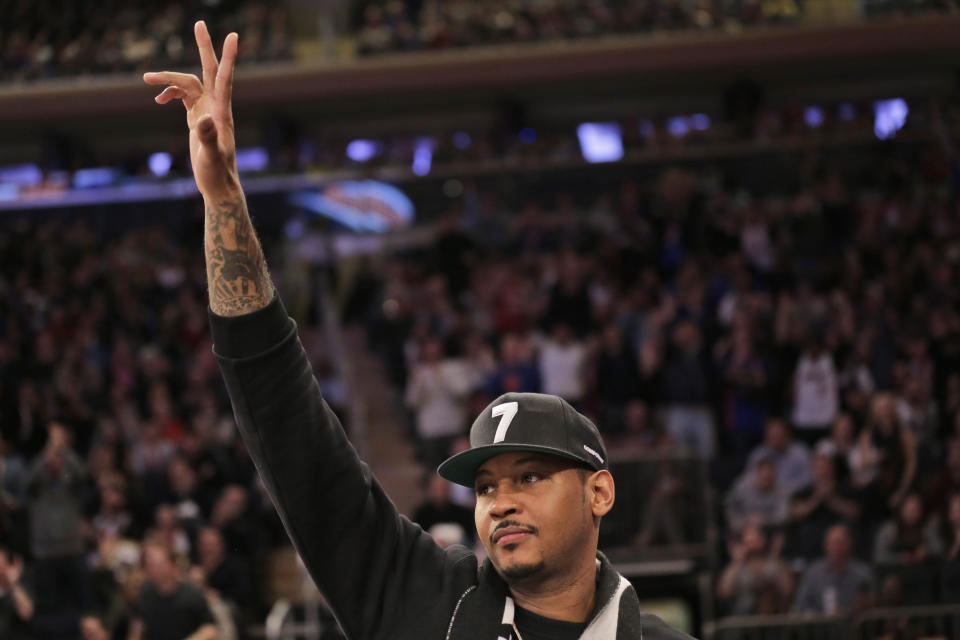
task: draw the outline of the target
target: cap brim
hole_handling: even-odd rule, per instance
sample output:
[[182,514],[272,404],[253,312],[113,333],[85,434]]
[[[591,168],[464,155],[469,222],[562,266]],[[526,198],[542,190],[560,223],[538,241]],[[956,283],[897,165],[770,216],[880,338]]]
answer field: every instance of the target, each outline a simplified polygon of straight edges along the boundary
[[547,446],[530,444],[499,443],[497,444],[485,445],[462,452],[451,457],[439,465],[437,472],[440,476],[453,483],[473,488],[476,471],[486,460],[503,453],[525,451],[540,453],[557,456],[590,466],[588,462],[563,450]]

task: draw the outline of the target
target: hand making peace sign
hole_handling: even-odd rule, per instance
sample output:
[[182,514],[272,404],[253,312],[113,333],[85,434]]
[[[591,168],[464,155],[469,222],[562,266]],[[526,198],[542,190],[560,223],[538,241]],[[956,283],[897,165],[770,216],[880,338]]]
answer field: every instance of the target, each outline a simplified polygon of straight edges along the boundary
[[238,34],[228,33],[223,45],[222,60],[218,62],[208,30],[203,20],[195,24],[195,36],[202,63],[203,82],[195,75],[168,71],[144,73],[145,83],[168,86],[154,99],[160,104],[180,99],[186,109],[192,167],[198,188],[205,198],[217,199],[236,192],[239,188],[239,179],[236,167],[234,126],[231,107],[233,72],[238,50]]

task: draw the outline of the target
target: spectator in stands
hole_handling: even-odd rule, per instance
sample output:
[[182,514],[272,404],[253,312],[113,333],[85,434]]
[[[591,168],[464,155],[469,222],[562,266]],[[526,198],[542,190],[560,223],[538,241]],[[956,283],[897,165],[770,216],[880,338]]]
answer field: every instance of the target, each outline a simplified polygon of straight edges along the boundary
[[84,640],[109,640],[110,636],[108,632],[103,619],[97,615],[88,613],[81,617],[79,624],[81,635]]
[[864,594],[872,594],[874,590],[874,579],[872,570],[865,564],[851,558],[852,539],[849,529],[843,525],[835,525],[827,531],[824,541],[825,556],[812,564],[803,573],[792,610],[797,613],[815,613],[829,615],[849,615],[856,612],[859,603],[865,602]]
[[94,533],[101,536],[125,536],[131,532],[133,523],[133,516],[127,503],[127,493],[126,480],[121,473],[113,471],[101,473],[97,480],[99,496],[99,508],[91,523]]
[[161,504],[156,507],[153,527],[146,532],[145,539],[153,543],[167,547],[177,558],[184,558],[189,557],[191,549],[191,540],[181,524],[174,508],[168,504]]
[[207,605],[210,610],[216,629],[216,640],[235,640],[239,637],[238,628],[242,621],[237,610],[233,604],[221,597],[220,593],[206,583],[206,574],[200,566],[192,566],[188,572],[187,576],[190,583],[203,593]]
[[764,436],[764,442],[752,451],[747,462],[747,469],[753,469],[761,459],[771,460],[775,468],[778,485],[791,495],[808,486],[812,480],[811,460],[809,451],[805,445],[792,440],[790,430],[786,422],[778,418],[772,418],[767,423]]
[[147,577],[139,595],[138,619],[133,622],[130,640],[216,640],[217,630],[210,610],[202,593],[194,586],[181,577],[175,555],[166,547],[155,544],[147,544],[144,548],[144,565]]
[[814,455],[826,455],[832,459],[837,481],[843,483],[851,482],[850,459],[856,446],[857,438],[856,427],[851,414],[843,412],[838,414],[835,419],[829,436],[818,441],[814,449]]
[[583,259],[572,251],[567,250],[560,255],[558,269],[558,280],[550,292],[547,308],[542,319],[546,327],[551,328],[560,323],[568,325],[577,337],[584,337],[592,328],[592,305],[588,289],[588,281],[586,277],[586,266]]
[[729,546],[730,562],[721,574],[717,587],[717,597],[725,607],[727,615],[751,615],[785,613],[789,608],[793,594],[793,576],[779,554],[783,541],[783,534],[775,534],[770,544],[761,524],[752,523],[745,526],[741,532],[732,536]]
[[559,322],[554,325],[548,338],[541,343],[539,351],[539,368],[543,392],[560,396],[577,406],[583,398],[585,391],[585,369],[587,354],[587,349],[583,342],[575,338],[572,328],[567,323]]
[[819,554],[819,549],[813,546],[824,539],[825,532],[833,525],[842,524],[852,528],[858,518],[860,511],[854,492],[837,480],[833,457],[824,453],[818,453],[814,456],[812,465],[813,481],[811,485],[793,495],[790,510],[790,526],[791,548],[804,557],[811,558]]
[[11,444],[0,435],[0,507],[7,510],[16,509],[23,505],[26,497],[25,486],[27,467],[26,463],[21,452],[13,448]]
[[960,601],[960,494],[952,494],[949,498],[945,517],[940,519],[938,527],[940,538],[944,544],[943,565],[941,569],[941,595],[944,602],[956,603]]
[[88,577],[83,555],[84,550],[83,517],[82,511],[86,474],[84,464],[70,446],[70,434],[61,423],[50,423],[48,440],[43,450],[32,462],[27,479],[27,489],[34,577],[37,593],[37,625],[43,628],[43,632],[55,633],[67,629],[76,630],[77,618],[89,599]]
[[865,452],[862,456],[864,460],[873,463],[864,465],[863,473],[872,472],[872,478],[864,492],[864,511],[868,521],[875,522],[885,519],[886,514],[900,506],[914,482],[917,469],[917,454],[915,440],[910,430],[901,423],[897,414],[895,397],[888,393],[881,393],[874,397],[871,407],[871,419],[862,435],[863,441],[860,445]]
[[213,508],[209,520],[209,524],[219,529],[224,539],[228,552],[247,558],[253,558],[261,550],[259,544],[261,533],[258,527],[258,523],[253,517],[248,492],[243,486],[232,484],[224,488]]
[[473,509],[454,503],[451,494],[453,485],[430,470],[425,478],[425,485],[427,489],[427,499],[415,509],[413,519],[417,523],[425,530],[430,531],[435,525],[445,523],[453,523],[459,525],[463,530],[462,538],[468,545],[473,543],[475,530]]
[[23,576],[24,572],[24,562],[22,557],[14,556],[8,548],[0,546],[0,638],[7,640],[30,640],[33,636],[31,628],[31,623],[34,613],[34,599],[30,591],[24,584]]
[[877,531],[874,543],[873,561],[877,564],[917,564],[925,562],[941,555],[943,551],[943,543],[939,535],[936,521],[927,521],[924,516],[922,503],[918,494],[912,492],[902,501],[895,518],[887,522]]
[[248,568],[242,559],[232,554],[227,553],[222,535],[216,527],[206,527],[200,530],[197,539],[197,564],[203,573],[203,585],[216,590],[222,599],[242,609],[252,605],[250,576]]
[[485,389],[488,396],[492,398],[508,392],[541,392],[541,381],[538,367],[534,365],[530,348],[525,338],[518,334],[508,333],[500,340],[500,364],[487,382]]
[[197,478],[197,474],[187,458],[179,454],[171,460],[167,469],[170,492],[170,501],[180,521],[188,531],[195,534],[198,522],[210,509],[213,500],[203,491]]
[[587,355],[587,348],[581,341],[576,339],[569,325],[559,322],[551,329],[549,337],[544,339],[540,345],[539,354],[540,376],[543,392],[562,397],[577,406],[582,399],[585,391],[585,370]]
[[944,515],[948,514],[948,501],[952,495],[960,493],[960,438],[954,437],[948,441],[945,468],[927,481],[925,500],[929,512]]
[[621,326],[611,321],[603,327],[598,351],[593,360],[592,375],[594,390],[607,418],[598,421],[598,426],[607,433],[617,431],[622,422],[619,414],[623,409],[627,402],[635,398],[642,398],[648,391],[641,388],[640,377],[636,355],[625,340]]
[[724,383],[724,403],[726,419],[726,429],[731,435],[732,447],[738,463],[742,464],[748,454],[762,439],[767,415],[769,374],[767,361],[756,346],[750,322],[746,315],[737,315],[734,319],[731,333],[729,338],[719,340],[714,347],[714,355],[719,373]]
[[756,461],[752,468],[744,472],[726,497],[726,513],[728,526],[734,531],[742,531],[750,522],[758,522],[764,526],[779,526],[786,522],[789,512],[789,492],[779,483],[773,462],[770,458],[763,458]]
[[430,337],[423,342],[420,357],[410,376],[406,392],[406,402],[416,413],[416,431],[420,441],[423,460],[429,466],[434,466],[447,457],[450,444],[464,429],[466,420],[464,403],[472,382],[468,372],[460,361],[444,357],[443,344],[439,339]]
[[715,445],[714,421],[709,406],[708,369],[703,359],[702,336],[696,323],[684,319],[672,330],[672,344],[663,366],[665,419],[667,433],[679,448],[706,459],[713,457]]
[[797,363],[794,375],[794,387],[792,421],[799,438],[810,446],[826,434],[836,416],[839,404],[839,392],[837,374],[832,356],[826,349],[822,336],[813,336],[807,340],[807,344]]
[[622,433],[612,436],[606,436],[609,449],[627,457],[632,456],[642,456],[660,453],[665,454],[675,451],[672,441],[662,433],[662,429],[651,417],[647,404],[641,400],[636,399],[628,402],[623,409],[623,416],[621,420],[623,427]]

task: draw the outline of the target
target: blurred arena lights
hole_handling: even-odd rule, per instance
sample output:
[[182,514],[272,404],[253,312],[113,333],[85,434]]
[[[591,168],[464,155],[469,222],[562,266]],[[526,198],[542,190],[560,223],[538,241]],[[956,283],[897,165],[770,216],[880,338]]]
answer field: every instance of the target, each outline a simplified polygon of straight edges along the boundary
[[838,115],[842,120],[846,121],[850,121],[854,119],[856,115],[856,110],[852,103],[845,102],[838,105],[837,111]]
[[697,131],[704,131],[710,128],[711,120],[707,114],[697,113],[689,117],[689,123],[691,128]]
[[115,183],[121,173],[119,169],[110,167],[99,167],[95,168],[80,169],[74,172],[72,182],[73,187],[79,189],[84,189],[96,187],[104,187]]
[[236,154],[237,170],[242,173],[247,172],[257,172],[265,170],[269,164],[269,155],[266,149],[262,147],[254,147],[243,149],[237,149]]
[[348,158],[356,162],[362,163],[368,161],[380,153],[381,149],[381,144],[376,141],[364,139],[357,139],[352,141],[347,145],[346,152]]
[[452,138],[453,145],[458,149],[463,150],[468,149],[472,143],[472,139],[469,133],[463,131],[455,132]]
[[583,157],[589,163],[615,162],[621,160],[624,154],[621,127],[615,123],[595,123],[587,122],[580,124],[577,128],[577,132]]
[[43,179],[43,173],[39,166],[32,164],[21,164],[9,166],[0,167],[0,184],[6,185],[29,186],[36,186],[42,183]]
[[526,127],[519,131],[518,136],[519,140],[524,144],[532,144],[536,141],[537,137],[536,131],[532,128]]
[[430,172],[432,161],[433,152],[435,145],[434,139],[429,137],[421,137],[416,140],[414,146],[414,152],[412,168],[413,173],[418,176],[425,176]]
[[689,125],[686,118],[683,116],[677,116],[670,118],[667,122],[667,129],[670,134],[675,137],[684,137],[689,131]]
[[409,226],[414,218],[414,205],[407,195],[394,186],[374,180],[341,181],[329,186],[319,193],[314,191],[303,191],[290,194],[289,201],[294,205],[331,219],[354,231],[380,233]]
[[168,175],[172,165],[173,159],[171,154],[166,152],[157,152],[150,155],[148,161],[148,165],[151,172],[158,178],[162,178]]
[[817,106],[809,106],[804,109],[804,120],[807,125],[812,128],[818,128],[824,123],[825,117],[823,109]]
[[901,97],[885,100],[881,100],[874,103],[875,118],[874,123],[874,132],[878,139],[885,140],[894,138],[896,134],[904,125],[909,114],[909,107]]

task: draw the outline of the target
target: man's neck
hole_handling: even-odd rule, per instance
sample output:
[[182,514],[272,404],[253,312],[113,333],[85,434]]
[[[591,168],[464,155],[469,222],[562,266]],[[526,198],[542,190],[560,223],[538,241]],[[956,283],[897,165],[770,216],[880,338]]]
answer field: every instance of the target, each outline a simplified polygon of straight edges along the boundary
[[573,622],[585,622],[589,620],[595,604],[597,586],[596,581],[597,569],[595,561],[575,572],[557,579],[534,583],[523,583],[510,585],[510,591],[517,605],[538,615],[555,620]]

